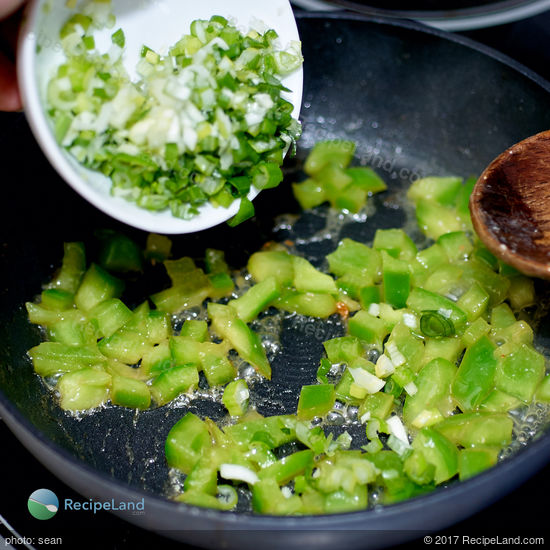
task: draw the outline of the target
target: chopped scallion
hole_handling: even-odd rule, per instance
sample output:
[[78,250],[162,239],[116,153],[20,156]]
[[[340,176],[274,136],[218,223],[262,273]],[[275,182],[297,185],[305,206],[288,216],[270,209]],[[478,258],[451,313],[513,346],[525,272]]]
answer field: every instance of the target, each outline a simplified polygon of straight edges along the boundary
[[420,319],[420,329],[423,334],[428,337],[448,337],[455,334],[455,328],[453,322],[448,318],[436,311],[424,311]]

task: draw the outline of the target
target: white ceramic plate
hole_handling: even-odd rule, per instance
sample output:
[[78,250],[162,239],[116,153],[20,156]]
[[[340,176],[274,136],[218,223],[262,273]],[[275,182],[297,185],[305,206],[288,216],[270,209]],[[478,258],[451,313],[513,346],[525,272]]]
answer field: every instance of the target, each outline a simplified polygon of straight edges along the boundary
[[[57,171],[74,189],[95,206],[114,218],[145,231],[169,234],[179,234],[199,231],[222,223],[236,214],[240,201],[236,201],[228,208],[215,208],[209,204],[202,206],[199,216],[188,221],[173,217],[169,211],[151,212],[121,198],[115,198],[110,195],[110,180],[101,174],[84,168],[57,144],[44,108],[47,83],[64,57],[58,38],[60,28],[72,11],[60,0],[44,2],[34,1],[30,4],[19,47],[18,68],[26,114],[33,132],[44,152]],[[125,66],[132,75],[136,66],[141,48],[145,44],[157,51],[164,51],[189,31],[190,23],[196,19],[208,19],[214,15],[221,15],[235,22],[239,28],[248,29],[262,23],[278,32],[281,46],[285,47],[292,41],[299,40],[298,31],[289,0],[271,0],[267,2],[252,0],[205,0],[190,4],[188,0],[113,0],[113,10],[117,18],[117,26],[124,30],[126,38]],[[298,70],[284,79],[283,84],[293,92],[285,97],[295,106],[293,117],[298,118],[301,105],[303,82],[303,70]],[[102,37],[108,43],[111,31],[106,31]],[[259,192],[253,189],[249,195],[251,201]],[[45,4],[50,4],[50,9],[43,9]]]

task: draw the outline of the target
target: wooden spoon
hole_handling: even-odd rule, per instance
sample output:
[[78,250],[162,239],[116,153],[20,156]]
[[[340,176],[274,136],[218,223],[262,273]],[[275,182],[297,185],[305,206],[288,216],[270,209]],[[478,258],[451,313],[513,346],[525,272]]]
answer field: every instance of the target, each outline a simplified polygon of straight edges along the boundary
[[505,151],[488,166],[477,182],[470,198],[470,209],[474,228],[485,246],[497,257],[527,275],[550,280],[550,131],[545,131],[524,140]]

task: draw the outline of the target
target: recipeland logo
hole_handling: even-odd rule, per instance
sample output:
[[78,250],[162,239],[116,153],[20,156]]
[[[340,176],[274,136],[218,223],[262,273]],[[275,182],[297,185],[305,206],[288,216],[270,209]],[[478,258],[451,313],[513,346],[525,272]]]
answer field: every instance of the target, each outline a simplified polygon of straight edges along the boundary
[[55,493],[47,489],[39,489],[31,494],[28,500],[28,509],[32,516],[41,520],[51,519],[60,509],[67,512],[76,511],[86,511],[95,514],[102,511],[127,511],[135,515],[139,515],[144,514],[145,506],[144,499],[132,501],[118,501],[114,499],[103,501],[95,500],[91,499],[82,501],[78,501],[71,499],[64,499],[61,505]]
[[40,489],[33,492],[28,499],[28,509],[31,515],[37,519],[44,520],[51,519],[57,512],[59,508],[59,502],[55,493],[47,489]]

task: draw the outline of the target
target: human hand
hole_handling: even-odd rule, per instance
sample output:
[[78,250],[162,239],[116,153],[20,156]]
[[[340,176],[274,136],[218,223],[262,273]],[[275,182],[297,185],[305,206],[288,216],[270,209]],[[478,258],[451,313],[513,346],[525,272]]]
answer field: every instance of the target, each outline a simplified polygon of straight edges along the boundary
[[14,60],[10,53],[6,53],[6,49],[11,48],[14,52],[18,25],[18,18],[11,17],[23,4],[25,0],[0,0],[0,44],[7,47],[0,49],[0,111],[16,111],[21,109],[22,105],[18,87]]

